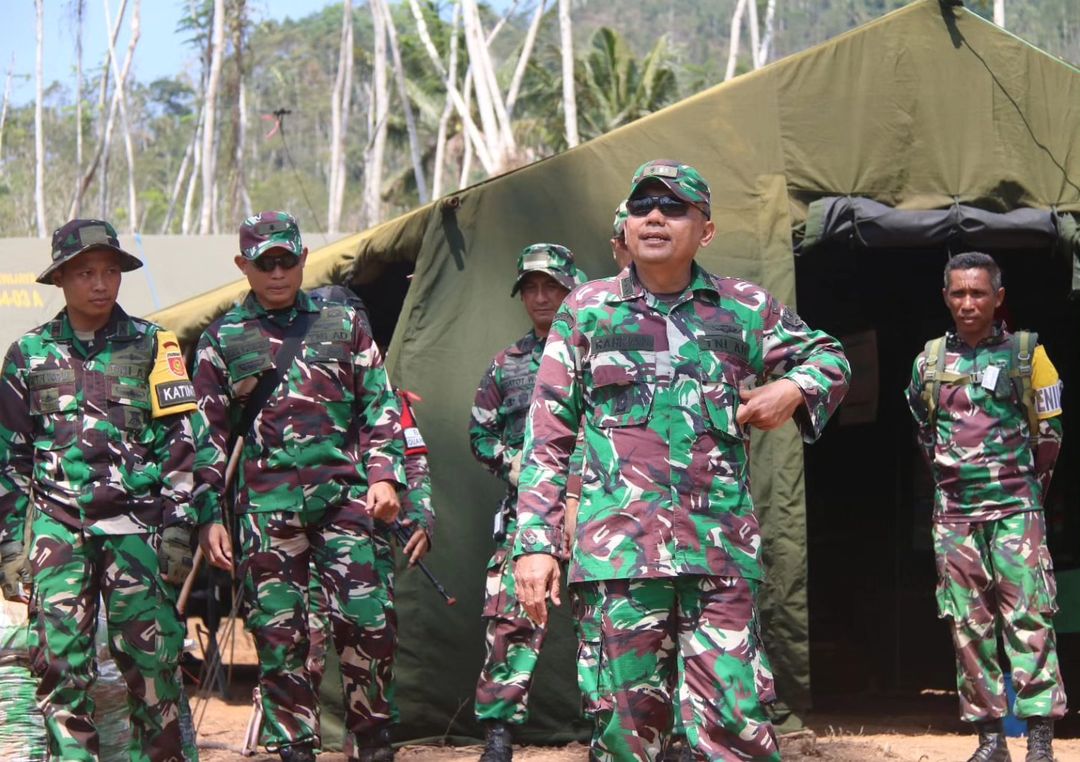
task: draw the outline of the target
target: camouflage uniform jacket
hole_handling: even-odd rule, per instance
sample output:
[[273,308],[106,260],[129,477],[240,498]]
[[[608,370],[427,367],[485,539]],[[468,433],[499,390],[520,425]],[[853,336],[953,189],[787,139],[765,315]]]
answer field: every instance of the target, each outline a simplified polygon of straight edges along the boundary
[[267,312],[252,294],[205,330],[198,346],[194,383],[201,413],[196,419],[195,503],[201,523],[221,520],[221,503],[228,444],[248,396],[263,372],[273,372],[274,358],[289,324],[302,312],[316,315],[291,366],[254,419],[237,472],[237,511],[310,511],[362,500],[370,483],[386,480],[404,484],[404,450],[399,409],[376,346],[351,305],[331,303],[317,305],[301,290],[292,309]]
[[88,343],[76,337],[65,311],[13,342],[6,356],[0,378],[0,542],[23,540],[24,520],[32,492],[35,508],[71,527],[92,535],[119,535],[149,532],[165,525],[195,522],[190,504],[194,453],[190,418],[182,414],[152,419],[149,377],[156,358],[158,325],[128,316],[118,305],[104,328]]
[[[1030,437],[1028,419],[1015,384],[1007,378],[1015,357],[1011,334],[998,324],[991,335],[973,348],[953,333],[947,334],[943,371],[967,375],[972,380],[962,384],[939,383],[937,409],[933,431],[923,396],[927,360],[925,350],[916,357],[906,397],[918,427],[919,442],[930,464],[936,484],[934,518],[938,521],[989,521],[1042,507],[1042,495],[1056,462],[1061,440],[1060,395],[1056,373],[1041,347],[1036,347],[1034,354],[1035,374],[1049,370],[1055,384],[1039,390],[1036,379],[1036,408],[1040,418],[1039,431]],[[996,389],[987,390],[981,382],[987,367],[998,366]]]
[[817,438],[846,391],[850,369],[839,342],[822,332],[810,330],[797,316],[754,283],[711,275],[695,264],[688,288],[671,306],[643,289],[632,266],[613,278],[590,282],[570,293],[555,317],[538,374],[527,428],[515,556],[536,551],[556,555],[562,541],[566,473],[580,421],[584,415],[584,460],[582,493],[569,578],[570,582],[685,575],[714,575],[760,579],[761,536],[750,493],[749,434],[735,422],[741,383],[783,377],[799,385],[806,405],[796,412],[796,422],[807,442]]
[[476,393],[470,417],[469,438],[474,457],[496,476],[507,482],[507,491],[499,507],[511,520],[507,527],[507,537],[514,531],[512,522],[518,494],[518,489],[509,483],[510,462],[521,452],[524,439],[526,420],[536,375],[546,342],[531,329],[525,336],[495,356]]

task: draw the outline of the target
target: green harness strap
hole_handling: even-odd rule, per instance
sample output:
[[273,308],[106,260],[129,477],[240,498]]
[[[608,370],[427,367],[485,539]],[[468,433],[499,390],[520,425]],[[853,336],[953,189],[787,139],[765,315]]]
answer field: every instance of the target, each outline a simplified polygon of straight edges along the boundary
[[[1012,337],[1013,359],[1009,373],[1025,411],[1029,428],[1029,438],[1034,439],[1039,431],[1039,423],[1032,380],[1033,364],[1033,350],[1037,343],[1038,333],[1027,331],[1018,331]],[[927,409],[929,426],[936,436],[936,420],[940,384],[959,385],[970,383],[972,379],[970,375],[945,371],[946,337],[942,336],[928,341],[925,346],[926,366],[923,373],[923,389],[922,398]]]

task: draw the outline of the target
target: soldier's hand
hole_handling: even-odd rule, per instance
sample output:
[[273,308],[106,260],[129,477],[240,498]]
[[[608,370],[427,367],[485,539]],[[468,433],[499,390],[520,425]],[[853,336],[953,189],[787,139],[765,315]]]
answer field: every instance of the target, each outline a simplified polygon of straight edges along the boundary
[[158,552],[159,567],[162,578],[168,583],[179,586],[183,584],[193,567],[193,555],[191,546],[192,534],[192,528],[184,525],[174,525],[165,528],[162,532]]
[[233,559],[230,536],[228,531],[221,523],[208,523],[199,527],[199,542],[204,554],[213,566],[231,572],[233,565]]
[[514,576],[517,595],[531,620],[540,626],[547,623],[547,601],[549,597],[554,605],[561,606],[560,591],[560,575],[558,561],[554,556],[544,553],[534,553],[520,556],[515,563]]
[[388,523],[392,523],[398,515],[400,504],[396,487],[394,482],[384,480],[376,482],[370,485],[366,498],[367,511],[375,519]]
[[803,402],[803,396],[800,387],[789,379],[778,379],[755,389],[743,388],[739,390],[742,403],[736,413],[736,422],[741,426],[751,426],[766,431],[776,429],[791,418],[795,411]]
[[[417,525],[408,541],[402,549],[403,554],[408,557],[408,564],[413,565],[424,557],[430,548],[430,541],[425,529]],[[412,526],[414,522],[406,520],[401,523],[407,527]]]
[[521,470],[521,462],[522,454],[519,450],[516,455],[511,459],[509,467],[508,478],[509,482],[512,486],[517,487],[519,483]]
[[12,541],[0,544],[0,590],[6,600],[27,603],[29,599],[27,593],[27,588],[30,584],[30,574],[29,561],[23,543]]

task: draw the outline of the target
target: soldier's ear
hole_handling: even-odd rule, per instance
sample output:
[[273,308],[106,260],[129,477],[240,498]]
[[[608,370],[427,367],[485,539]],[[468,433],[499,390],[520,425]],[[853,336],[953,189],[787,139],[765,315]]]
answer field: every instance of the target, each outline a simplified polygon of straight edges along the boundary
[[234,256],[234,262],[237,267],[240,271],[246,275],[246,266],[247,260],[241,256]]
[[62,287],[63,272],[64,266],[62,265],[51,274],[52,281],[54,286],[58,287]]
[[995,295],[995,309],[1001,307],[1004,301],[1005,295],[1005,288],[999,288]]
[[701,237],[699,241],[699,246],[703,248],[709,244],[715,235],[716,231],[715,224],[711,219],[707,219],[704,224]]

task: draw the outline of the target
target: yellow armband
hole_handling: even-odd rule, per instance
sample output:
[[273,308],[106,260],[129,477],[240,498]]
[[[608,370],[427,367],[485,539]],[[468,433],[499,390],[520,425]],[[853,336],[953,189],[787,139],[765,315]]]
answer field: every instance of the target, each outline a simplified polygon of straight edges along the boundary
[[1058,373],[1041,345],[1037,345],[1034,351],[1032,363],[1032,384],[1034,395],[1036,411],[1039,419],[1043,420],[1061,415],[1062,411],[1061,404],[1062,386]]
[[188,375],[178,341],[174,333],[162,330],[156,334],[157,348],[154,367],[149,378],[151,389],[152,417],[158,418],[173,414],[190,412],[197,409],[196,398],[193,385]]

